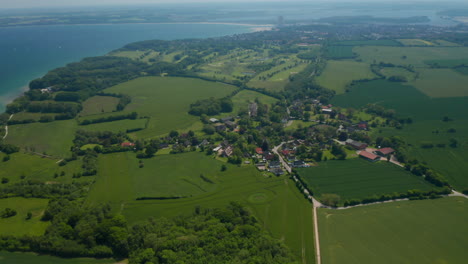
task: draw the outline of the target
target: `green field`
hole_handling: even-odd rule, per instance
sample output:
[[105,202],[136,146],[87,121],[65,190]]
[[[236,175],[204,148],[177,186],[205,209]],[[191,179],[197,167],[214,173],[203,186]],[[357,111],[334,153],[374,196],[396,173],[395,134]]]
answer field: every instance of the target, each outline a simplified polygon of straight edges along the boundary
[[468,96],[468,75],[464,75],[454,70],[450,69],[418,69],[419,74],[420,72],[419,78],[412,83],[415,87],[427,95],[431,97],[461,97]]
[[453,68],[459,66],[465,65],[468,66],[468,59],[464,58],[466,59],[454,59],[446,60],[448,59],[429,60],[425,60],[426,64],[431,65],[433,65],[437,67],[448,68]]
[[381,264],[406,263],[418,264],[435,263],[465,263],[468,258],[466,247],[468,243],[468,224],[468,200],[464,198],[454,197],[434,200],[407,201],[383,204],[340,210],[319,209],[318,216],[322,260],[323,264],[339,264],[343,263],[354,264],[377,263]]
[[324,87],[333,90],[337,92],[337,94],[341,94],[345,92],[346,86],[354,80],[367,79],[371,79],[376,77],[370,69],[369,64],[351,61],[334,61],[332,60],[327,62],[327,65],[323,73],[316,79],[319,84]]
[[0,262],[3,264],[28,264],[32,263],[37,264],[111,264],[116,262],[109,259],[102,259],[80,258],[60,258],[51,256],[43,255],[39,255],[32,253],[28,253],[10,252],[0,251]]
[[40,153],[44,152],[48,155],[51,155],[57,157],[64,157],[68,155],[74,138],[77,125],[75,120],[67,120],[65,121],[57,121],[49,123],[35,123],[9,126],[9,133],[6,139],[6,142],[12,144]]
[[[236,96],[232,97],[232,101],[234,106],[233,112],[234,114],[238,114],[240,110],[247,110],[248,108],[249,103],[255,102],[256,99],[258,99],[260,103],[264,104],[271,105],[277,102],[278,101],[277,99],[257,92],[248,90],[244,90],[234,95]],[[226,115],[230,115],[233,113],[228,113],[230,114],[226,114]]]
[[98,114],[115,111],[118,103],[119,103],[119,99],[115,97],[105,96],[95,96],[88,99],[84,102],[83,103],[83,109],[79,115],[80,116],[85,116]]
[[[15,216],[7,218],[0,218],[0,234],[5,235],[14,235],[18,236],[27,235],[33,235],[38,236],[43,234],[50,222],[44,222],[40,220],[44,211],[48,204],[48,200],[44,199],[28,198],[30,199],[20,198],[9,198],[5,199],[0,199],[0,211],[2,211],[6,208],[16,209],[17,213]],[[32,214],[32,218],[27,220],[26,217],[29,212]]]
[[46,116],[48,116],[53,118],[58,114],[48,113],[36,113],[24,112],[21,112],[14,114],[11,120],[14,121],[30,120],[39,121],[41,117]]
[[398,67],[384,67],[379,71],[388,78],[394,76],[400,76],[405,77],[407,81],[411,81],[415,80],[416,76],[416,73],[411,72],[406,69]]
[[126,132],[127,130],[140,129],[144,129],[148,120],[149,119],[142,119],[130,120],[126,119],[128,120],[120,120],[111,122],[107,122],[94,124],[82,126],[79,126],[79,129],[82,129],[88,131],[109,131],[114,132],[116,133],[121,131]]
[[415,176],[401,168],[393,164],[384,161],[373,163],[360,158],[341,161],[333,161],[321,162],[318,167],[298,169],[299,176],[309,185],[315,195],[320,199],[321,195],[333,193],[338,194],[342,200],[353,199],[360,199],[376,195],[387,194],[391,194],[395,192],[405,192],[412,189],[416,189],[424,191],[433,189],[432,185],[426,182],[423,178]]
[[326,49],[326,56],[331,59],[340,59],[353,58],[357,55],[353,52],[353,46],[331,46]]
[[135,135],[140,138],[152,138],[160,136],[174,130],[180,130],[188,128],[198,121],[199,117],[188,115],[189,105],[200,99],[206,99],[210,97],[214,97],[218,98],[228,95],[235,90],[235,87],[228,85],[214,82],[210,82],[197,79],[185,78],[163,77],[144,77],[121,84],[105,90],[106,92],[127,94],[132,97],[132,101],[126,108],[124,112],[130,112],[134,111],[138,112],[139,116],[146,116],[150,117],[148,128],[142,131],[136,132]]
[[351,41],[344,41],[336,42],[332,43],[332,45],[337,46],[401,46],[401,43],[398,42],[394,40],[369,40],[355,41],[349,40]]
[[[300,259],[304,259],[304,263],[314,263],[313,231],[312,226],[311,205],[297,190],[293,182],[286,177],[272,177],[268,175],[263,175],[252,166],[244,166],[240,167],[227,164],[227,171],[220,172],[221,165],[225,164],[202,153],[191,152],[183,154],[171,155],[159,155],[154,158],[143,160],[145,168],[138,168],[138,160],[131,153],[120,153],[101,156],[99,162],[100,172],[87,200],[88,204],[104,202],[111,202],[113,208],[123,213],[131,224],[152,217],[170,217],[191,214],[196,206],[211,208],[223,207],[231,201],[240,201],[251,209],[267,229],[276,237],[285,241]],[[181,199],[163,200],[149,200],[137,201],[136,198],[142,196],[177,196],[176,195],[193,196]],[[201,179],[200,173],[214,182],[209,183]]]
[[468,47],[387,47],[367,46],[365,47],[354,47],[353,51],[359,55],[358,57],[365,62],[371,63],[375,62],[379,63],[380,62],[391,63],[397,65],[411,65],[415,67],[424,67],[428,66],[424,63],[428,60],[441,60],[468,59]]

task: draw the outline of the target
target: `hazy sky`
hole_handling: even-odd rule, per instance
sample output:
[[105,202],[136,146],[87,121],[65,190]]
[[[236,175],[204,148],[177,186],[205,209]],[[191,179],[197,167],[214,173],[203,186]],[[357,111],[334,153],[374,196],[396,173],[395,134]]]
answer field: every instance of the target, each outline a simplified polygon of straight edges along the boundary
[[[213,2],[219,3],[226,2],[277,2],[279,1],[284,2],[287,0],[0,0],[0,8],[20,8],[43,7],[50,7],[55,6],[59,7],[72,6],[81,6],[104,5],[125,5],[146,4],[169,3],[173,4],[180,3]],[[395,0],[307,0],[293,0],[294,2],[303,1],[307,1],[308,3],[315,2],[375,2],[395,2]],[[407,1],[399,0],[402,2],[429,2],[432,0],[411,0]],[[457,1],[462,2],[466,0],[453,0],[450,2],[455,2]]]

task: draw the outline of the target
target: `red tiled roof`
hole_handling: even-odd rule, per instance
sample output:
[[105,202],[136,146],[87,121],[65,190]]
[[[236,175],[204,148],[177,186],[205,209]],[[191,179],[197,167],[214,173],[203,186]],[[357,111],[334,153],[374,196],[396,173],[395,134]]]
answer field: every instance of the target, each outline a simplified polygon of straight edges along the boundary
[[376,155],[368,152],[366,151],[361,151],[359,155],[363,157],[371,160],[375,160],[379,158],[380,157]]
[[120,145],[123,147],[130,147],[136,145],[133,143],[129,142],[125,142]]
[[376,150],[380,152],[384,155],[387,155],[392,153],[396,151],[395,150],[391,148],[387,147],[388,148],[383,148],[378,150]]
[[256,148],[256,150],[255,150],[257,154],[263,154],[263,152],[262,148]]

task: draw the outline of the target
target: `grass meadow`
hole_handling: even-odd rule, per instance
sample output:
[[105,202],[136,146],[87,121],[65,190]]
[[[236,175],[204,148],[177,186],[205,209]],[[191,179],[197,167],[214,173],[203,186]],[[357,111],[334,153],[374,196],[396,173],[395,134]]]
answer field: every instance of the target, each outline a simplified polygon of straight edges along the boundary
[[468,97],[468,76],[451,69],[418,69],[419,74],[419,78],[410,83],[415,87],[427,95],[431,97],[437,98],[444,97]]
[[79,115],[80,116],[86,116],[104,113],[115,111],[117,106],[119,102],[119,99],[115,97],[105,96],[95,96],[88,99],[84,102],[83,103],[83,109]]
[[109,122],[99,123],[89,125],[81,126],[78,128],[88,131],[109,131],[117,133],[118,132],[125,132],[128,130],[140,129],[144,129],[148,120],[149,119],[144,118],[143,119],[129,120],[121,120]]
[[393,40],[366,40],[358,41],[351,40],[347,41],[341,41],[332,43],[332,45],[337,46],[402,46],[400,45],[402,44],[397,41]]
[[[304,263],[314,263],[314,251],[312,221],[312,206],[297,190],[293,182],[285,177],[277,177],[264,174],[258,171],[252,166],[236,166],[224,163],[202,153],[191,152],[177,155],[158,155],[151,159],[144,159],[144,168],[139,168],[138,161],[133,154],[125,153],[119,153],[101,156],[99,162],[100,172],[87,200],[88,204],[110,202],[115,210],[122,212],[130,223],[135,223],[150,217],[172,217],[191,214],[196,206],[207,208],[223,207],[232,201],[238,201],[249,207],[264,225],[275,237],[284,241]],[[179,194],[188,198],[165,200],[145,200],[137,201],[136,197],[147,196],[178,196]],[[222,164],[227,165],[227,170],[222,173],[220,169]],[[213,183],[207,182],[200,177],[201,173]]]
[[9,126],[9,133],[6,139],[6,142],[12,144],[40,153],[44,152],[55,157],[64,157],[69,154],[75,134],[77,128],[77,124],[75,120],[68,120],[64,121],[57,121],[49,123],[34,123]]
[[326,56],[331,59],[344,59],[353,58],[357,55],[353,52],[353,46],[331,46],[326,49]]
[[420,39],[398,39],[398,43],[399,42],[404,46],[421,46],[425,47],[426,46],[433,46],[437,44],[432,43],[432,42]]
[[[43,234],[50,223],[48,222],[44,222],[40,220],[44,211],[48,203],[48,199],[27,198],[29,199],[17,197],[18,198],[12,198],[0,199],[0,210],[4,210],[6,208],[16,209],[17,213],[15,216],[7,218],[0,218],[0,234],[5,235],[13,235],[18,236],[27,235],[38,236]],[[26,219],[29,212],[33,215],[31,219]]]
[[343,210],[318,209],[318,217],[322,260],[323,264],[338,264],[343,263],[354,264],[378,263],[382,264],[399,263],[464,263],[468,257],[466,246],[468,242],[468,224],[468,199],[457,197],[451,197],[434,200],[408,201],[380,204]]
[[[278,101],[277,99],[257,92],[248,90],[243,90],[236,94],[232,99],[234,107],[233,108],[233,112],[235,114],[239,113],[239,111],[244,110],[248,110],[248,105],[258,99],[260,103],[270,105],[275,103]],[[227,115],[231,115],[232,113],[228,113]]]
[[126,107],[125,112],[131,112],[136,111],[141,116],[148,116],[150,119],[147,129],[134,133],[134,135],[140,138],[148,138],[157,137],[168,133],[172,130],[181,130],[189,127],[199,120],[199,118],[188,114],[190,104],[198,100],[213,97],[217,98],[227,96],[235,90],[235,87],[220,83],[204,81],[199,79],[166,77],[144,77],[121,84],[105,90],[107,92],[127,94],[132,97],[132,102]]
[[345,93],[346,87],[349,83],[354,80],[365,79],[371,79],[377,77],[371,72],[369,64],[351,61],[334,61],[332,60],[327,62],[327,65],[323,73],[316,79],[319,84],[324,87],[336,91],[338,95]]
[[415,176],[401,168],[393,164],[384,161],[373,163],[360,158],[358,159],[351,159],[343,161],[332,161],[322,162],[316,167],[298,169],[299,176],[309,185],[315,195],[320,199],[321,195],[333,193],[338,194],[342,200],[355,199],[361,199],[375,195],[379,196],[382,194],[391,194],[395,192],[405,192],[412,189],[425,190],[430,190],[434,188],[431,184],[427,183],[423,178]]
[[80,258],[62,258],[51,256],[44,255],[40,255],[33,253],[8,252],[5,251],[0,251],[0,262],[3,264],[27,264],[31,263],[38,264],[95,264],[112,264],[116,261],[109,259],[102,259]]

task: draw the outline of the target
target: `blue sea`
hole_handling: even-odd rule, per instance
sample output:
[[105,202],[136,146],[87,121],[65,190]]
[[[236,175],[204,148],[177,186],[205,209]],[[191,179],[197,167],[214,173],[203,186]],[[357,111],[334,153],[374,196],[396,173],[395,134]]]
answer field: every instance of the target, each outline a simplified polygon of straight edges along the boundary
[[29,82],[34,79],[42,76],[52,69],[63,66],[71,62],[75,62],[87,57],[102,55],[119,48],[126,44],[138,41],[156,39],[169,40],[191,38],[207,38],[251,32],[251,28],[247,26],[215,24],[113,24],[111,25],[74,25],[52,26],[33,26],[0,28],[0,111],[3,111],[6,104],[26,89]]

